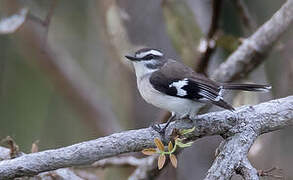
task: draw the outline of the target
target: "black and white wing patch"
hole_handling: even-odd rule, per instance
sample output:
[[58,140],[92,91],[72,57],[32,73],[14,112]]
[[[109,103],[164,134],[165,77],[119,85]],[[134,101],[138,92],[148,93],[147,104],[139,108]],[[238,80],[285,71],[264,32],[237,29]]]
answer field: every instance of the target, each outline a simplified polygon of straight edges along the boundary
[[153,76],[150,78],[150,82],[155,89],[165,94],[182,98],[185,98],[193,100],[198,101],[215,104],[216,105],[226,109],[233,110],[234,108],[223,100],[221,92],[222,88],[217,86],[213,86],[201,81],[196,81],[190,78],[178,79],[169,79],[163,76]]
[[196,99],[198,100],[204,97],[201,93],[201,90],[197,83],[195,83],[187,78],[185,78],[180,80],[176,80],[174,81],[169,83],[168,87],[173,90],[173,91],[177,93],[172,96],[174,96],[191,99]]

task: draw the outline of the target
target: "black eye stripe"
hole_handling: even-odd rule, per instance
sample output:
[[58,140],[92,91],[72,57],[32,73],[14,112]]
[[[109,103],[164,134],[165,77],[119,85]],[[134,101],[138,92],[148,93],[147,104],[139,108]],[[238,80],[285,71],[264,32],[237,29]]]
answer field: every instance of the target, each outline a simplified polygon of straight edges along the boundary
[[154,58],[156,57],[152,54],[150,54],[146,56],[142,59],[146,59],[149,60]]
[[144,60],[150,60],[155,58],[159,58],[162,56],[152,55],[154,54],[150,54],[142,58]]

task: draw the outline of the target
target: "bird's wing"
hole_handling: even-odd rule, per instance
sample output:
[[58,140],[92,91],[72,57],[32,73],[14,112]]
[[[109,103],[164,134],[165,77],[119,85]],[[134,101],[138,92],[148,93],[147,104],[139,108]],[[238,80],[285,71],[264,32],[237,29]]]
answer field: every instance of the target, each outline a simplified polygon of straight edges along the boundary
[[172,96],[189,99],[202,102],[211,103],[229,110],[233,110],[233,107],[224,101],[220,93],[221,88],[218,84],[201,75],[197,74],[195,77],[195,72],[190,68],[178,62],[174,61],[169,61],[168,64],[164,65],[161,69],[153,73],[150,78],[150,82],[155,89],[165,94]]

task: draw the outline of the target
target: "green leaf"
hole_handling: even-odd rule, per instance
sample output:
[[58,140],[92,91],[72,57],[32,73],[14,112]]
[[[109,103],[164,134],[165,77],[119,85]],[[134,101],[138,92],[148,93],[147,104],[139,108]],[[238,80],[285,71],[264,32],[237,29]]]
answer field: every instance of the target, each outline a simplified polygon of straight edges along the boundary
[[180,132],[181,136],[182,135],[188,134],[194,131],[195,129],[195,127],[188,129],[182,129]]
[[176,143],[178,146],[182,148],[189,147],[193,144],[193,142],[183,143],[179,141],[176,142]]

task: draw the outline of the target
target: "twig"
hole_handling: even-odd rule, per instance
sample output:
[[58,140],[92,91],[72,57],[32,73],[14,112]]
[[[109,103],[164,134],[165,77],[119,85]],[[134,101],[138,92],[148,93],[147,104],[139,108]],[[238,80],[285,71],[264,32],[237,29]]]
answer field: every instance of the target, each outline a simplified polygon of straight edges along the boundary
[[282,170],[276,167],[271,167],[273,168],[270,168],[266,170],[258,170],[257,173],[258,176],[262,176],[262,177],[266,176],[276,178],[281,179],[285,178],[281,175],[273,174],[272,172],[277,170],[281,171]]
[[19,147],[15,142],[10,136],[7,136],[6,138],[1,141],[9,146],[10,153],[9,151],[9,158],[12,158],[10,159],[17,157],[18,157],[22,154],[19,151]]
[[[90,164],[94,162],[108,157],[112,157],[123,153],[139,151],[146,148],[154,147],[153,139],[161,136],[150,127],[145,129],[133,130],[119,133],[89,141],[58,149],[50,150],[29,154],[10,160],[6,160],[0,161],[0,179],[11,178],[22,176],[34,175],[43,172],[65,167]],[[293,96],[271,101],[254,106],[238,108],[235,112],[223,111],[210,113],[198,116],[198,119],[193,121],[187,120],[188,121],[181,120],[173,122],[167,130],[165,143],[169,142],[171,133],[173,128],[181,129],[196,127],[195,132],[191,135],[190,139],[196,139],[200,137],[219,134],[225,134],[227,138],[237,136],[236,140],[232,138],[230,142],[225,145],[225,148],[234,144],[233,149],[237,148],[236,152],[231,151],[231,155],[239,155],[238,151],[241,151],[243,155],[249,148],[256,136],[266,132],[274,131],[293,124]],[[221,157],[221,153],[228,152],[223,150],[218,157]],[[240,158],[236,156],[238,158],[232,161],[236,162]],[[230,159],[226,156],[225,162]],[[216,161],[218,164],[222,162]]]

